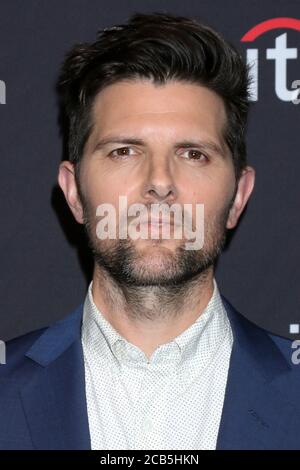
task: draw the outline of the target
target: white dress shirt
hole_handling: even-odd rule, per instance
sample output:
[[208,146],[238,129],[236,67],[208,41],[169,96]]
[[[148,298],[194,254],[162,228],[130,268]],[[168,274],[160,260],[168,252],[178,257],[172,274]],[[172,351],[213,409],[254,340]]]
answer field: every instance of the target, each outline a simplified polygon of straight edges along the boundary
[[85,369],[87,407],[92,449],[105,450],[119,449],[168,450],[190,450],[215,449],[217,440],[223,405],[233,338],[229,321],[219,293],[215,279],[213,294],[206,308],[193,324],[173,340],[158,347],[149,359],[141,349],[129,342],[119,334],[98,309],[93,301],[91,281],[85,300],[82,327],[82,340]]

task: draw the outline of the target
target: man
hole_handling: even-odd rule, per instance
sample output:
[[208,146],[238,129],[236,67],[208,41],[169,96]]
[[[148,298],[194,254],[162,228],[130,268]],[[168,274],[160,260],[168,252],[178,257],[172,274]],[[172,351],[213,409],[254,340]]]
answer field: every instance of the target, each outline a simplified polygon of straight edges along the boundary
[[[49,327],[11,341],[7,347],[7,365],[1,367],[0,448],[32,449],[300,449],[300,440],[297,434],[300,422],[300,407],[298,402],[299,372],[292,364],[290,342],[265,332],[244,318],[220,295],[214,275],[214,264],[224,245],[227,231],[236,226],[254,187],[254,170],[246,162],[245,133],[249,103],[249,72],[237,51],[212,29],[193,20],[166,14],[135,14],[128,23],[101,31],[94,43],[75,46],[67,56],[61,70],[58,87],[69,125],[69,160],[60,164],[58,181],[76,221],[84,226],[95,259],[93,277],[84,302],[72,313]],[[174,234],[185,217],[170,212],[174,204],[180,208],[189,207],[190,230],[177,239]],[[146,228],[148,237],[121,236],[118,230],[137,220],[136,233]],[[100,218],[112,206],[116,216],[105,219],[111,236],[107,237]],[[200,232],[200,247],[188,249],[186,243]],[[163,236],[162,228],[173,228],[173,237]],[[139,219],[132,209],[136,203],[144,215]],[[152,209],[156,204],[162,212],[154,218]],[[126,211],[120,204],[120,195],[127,201]],[[172,218],[165,219],[168,207]]]

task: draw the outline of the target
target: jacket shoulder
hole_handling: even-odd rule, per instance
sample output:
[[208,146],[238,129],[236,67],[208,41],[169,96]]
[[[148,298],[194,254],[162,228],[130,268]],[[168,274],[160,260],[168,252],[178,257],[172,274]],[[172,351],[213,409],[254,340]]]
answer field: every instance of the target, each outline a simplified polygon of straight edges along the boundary
[[46,331],[48,327],[44,327],[37,330],[32,331],[10,340],[4,343],[5,347],[5,359],[4,364],[0,364],[0,378],[9,377],[17,371],[24,361],[24,357],[27,351],[42,334]]
[[291,369],[295,370],[300,385],[300,341],[296,339],[292,340],[281,336],[270,333],[268,333],[270,338],[276,345],[288,362],[291,368]]
[[245,347],[244,340],[247,339],[248,346],[256,353],[260,353],[262,358],[269,359],[274,356],[281,357],[292,373],[290,375],[297,383],[300,382],[300,341],[295,341],[269,331],[250,320],[242,314],[222,295],[222,299],[231,323],[231,324],[238,333],[242,332],[242,347]]
[[80,331],[81,317],[83,306],[82,302],[77,308],[62,318],[45,327],[35,330],[13,339],[5,343],[5,363],[0,366],[0,379],[5,378],[12,378],[16,379],[25,375],[31,374],[31,366],[36,358],[41,359],[34,362],[42,365],[46,364],[45,358],[51,362],[52,356],[58,355],[78,336]]

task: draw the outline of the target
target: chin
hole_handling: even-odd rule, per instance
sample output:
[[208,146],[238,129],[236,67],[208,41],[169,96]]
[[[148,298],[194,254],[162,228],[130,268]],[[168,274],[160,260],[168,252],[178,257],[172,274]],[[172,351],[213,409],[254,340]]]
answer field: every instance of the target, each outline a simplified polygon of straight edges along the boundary
[[161,245],[144,249],[138,253],[138,259],[136,259],[135,264],[137,271],[142,272],[147,272],[150,276],[156,273],[157,275],[162,274],[166,275],[168,272],[172,273],[177,269],[177,264],[175,260],[174,251],[167,247]]
[[148,239],[144,240],[140,239],[135,241],[134,242],[135,246],[137,249],[148,250],[152,250],[153,252],[163,250],[174,251],[179,245],[181,241],[180,240],[164,239]]

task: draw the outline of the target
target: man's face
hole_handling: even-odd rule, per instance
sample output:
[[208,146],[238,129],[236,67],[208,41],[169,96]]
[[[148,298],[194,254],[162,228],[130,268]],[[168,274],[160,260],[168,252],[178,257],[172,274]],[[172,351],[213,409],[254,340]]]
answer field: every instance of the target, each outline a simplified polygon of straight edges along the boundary
[[[223,138],[223,131],[226,121],[224,104],[219,96],[205,87],[185,82],[170,82],[162,86],[155,86],[149,81],[135,80],[118,82],[103,89],[96,97],[92,112],[94,127],[85,147],[79,174],[81,199],[78,193],[72,164],[66,161],[61,164],[59,182],[65,194],[70,207],[77,221],[85,224],[96,263],[107,269],[114,278],[121,282],[139,285],[167,285],[179,283],[191,279],[204,271],[213,264],[223,245],[226,230],[235,226],[252,190],[254,179],[253,169],[247,168],[239,181],[237,189],[232,158]],[[199,250],[185,250],[186,239],[136,239],[112,239],[100,240],[96,234],[96,207],[104,203],[112,204],[119,216],[119,195],[126,196],[128,206],[134,203],[141,203],[151,210],[151,204],[157,203],[189,205],[193,207],[193,225],[195,229],[195,204],[204,204],[204,247]]]

